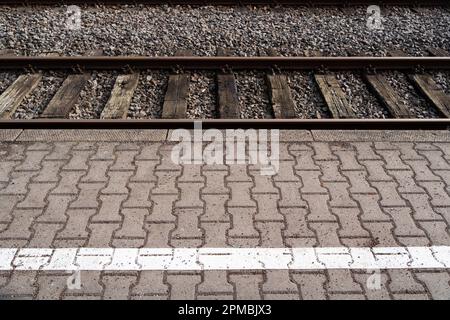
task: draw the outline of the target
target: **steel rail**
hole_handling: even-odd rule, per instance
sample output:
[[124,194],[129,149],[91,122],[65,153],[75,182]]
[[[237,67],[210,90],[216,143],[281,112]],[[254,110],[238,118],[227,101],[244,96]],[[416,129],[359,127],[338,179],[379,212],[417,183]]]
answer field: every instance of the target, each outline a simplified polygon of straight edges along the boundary
[[193,129],[195,122],[201,121],[203,129],[212,128],[222,129],[245,128],[287,129],[324,130],[331,129],[354,130],[450,130],[450,119],[205,119],[201,120],[185,119],[156,119],[134,120],[130,119],[126,120],[99,120],[45,119],[31,119],[29,120],[0,120],[0,129],[110,129],[165,129],[180,128]]
[[165,4],[178,5],[245,5],[249,4],[254,5],[265,5],[269,4],[276,5],[309,5],[307,6],[320,5],[345,6],[352,5],[394,5],[409,6],[413,5],[430,6],[448,6],[449,4],[447,0],[340,0],[255,0],[183,0],[99,0],[0,0],[0,4],[5,5],[22,5],[26,4],[41,5],[64,4],[68,5],[75,4],[133,4],[135,3],[157,5]]
[[179,69],[192,70],[211,70],[230,69],[237,70],[260,69],[305,70],[321,69],[326,70],[348,70],[363,69],[392,70],[437,69],[441,70],[450,69],[450,57],[182,57],[178,56],[170,57],[116,56],[80,56],[62,57],[40,56],[1,56],[0,61],[0,69],[6,70],[30,68],[35,69],[65,69],[88,70],[137,69],[164,69],[175,70]]

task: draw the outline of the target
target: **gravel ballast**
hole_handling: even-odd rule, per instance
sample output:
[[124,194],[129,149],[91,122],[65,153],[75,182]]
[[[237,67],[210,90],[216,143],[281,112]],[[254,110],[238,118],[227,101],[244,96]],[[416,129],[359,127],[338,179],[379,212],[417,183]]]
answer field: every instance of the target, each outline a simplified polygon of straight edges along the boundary
[[24,100],[13,115],[12,117],[16,119],[28,119],[37,118],[42,112],[51,100],[56,92],[60,87],[64,80],[66,75],[62,72],[51,71],[43,73],[42,79],[38,87],[27,97]]
[[[78,55],[93,49],[102,49],[105,55],[140,55],[171,56],[178,50],[191,50],[195,56],[216,55],[217,48],[230,48],[238,56],[254,56],[275,48],[281,55],[304,55],[305,50],[321,51],[324,56],[344,56],[357,52],[362,55],[386,56],[389,50],[401,49],[411,56],[428,55],[426,47],[436,47],[450,51],[450,12],[439,8],[422,8],[416,11],[406,7],[392,7],[382,8],[382,30],[372,30],[366,25],[368,16],[366,7],[349,7],[344,9],[328,7],[212,6],[168,6],[125,5],[107,6],[81,6],[81,30],[68,30],[66,23],[66,6],[11,7],[0,6],[0,49],[13,49],[20,54],[39,55],[45,52],[54,52],[64,55]],[[160,118],[169,73],[152,70],[143,70],[129,110],[128,119]],[[273,116],[271,109],[264,72],[235,72],[242,118],[267,118]],[[330,114],[320,94],[311,72],[286,72],[296,108],[298,118],[329,118]],[[214,72],[191,72],[187,112],[187,118],[217,118],[217,91]],[[117,73],[95,72],[81,94],[79,102],[71,112],[70,118],[98,118],[110,95]],[[390,117],[389,113],[369,91],[359,75],[348,72],[339,72],[337,78],[358,118],[381,118]],[[421,97],[408,81],[402,72],[387,73],[390,82],[414,116],[421,118],[439,117],[438,113]],[[14,118],[32,118],[40,113],[56,91],[64,77],[45,76],[40,86],[17,110]],[[432,73],[436,81],[448,94],[450,80],[448,71]],[[0,74],[0,91],[4,90],[18,75]]]
[[418,12],[405,7],[391,7],[383,8],[381,13],[383,30],[371,30],[366,26],[369,15],[366,7],[350,7],[344,10],[338,8],[278,7],[259,6],[255,7],[241,6],[203,6],[199,7],[181,6],[168,6],[123,5],[119,6],[81,6],[81,30],[68,30],[66,26],[67,15],[65,6],[55,7],[0,7],[0,47],[14,49],[33,55],[48,51],[54,51],[64,54],[82,54],[86,51],[95,48],[103,49],[106,55],[132,54],[145,55],[173,55],[177,50],[184,49],[193,50],[195,55],[215,55],[218,47],[233,48],[236,55],[257,55],[260,51],[275,48],[283,55],[302,55],[303,50],[320,50],[326,55],[346,55],[348,50],[354,50],[373,55],[385,55],[388,50],[406,48],[407,53],[414,55],[425,55],[427,45],[450,50],[450,12],[439,8],[422,9]]

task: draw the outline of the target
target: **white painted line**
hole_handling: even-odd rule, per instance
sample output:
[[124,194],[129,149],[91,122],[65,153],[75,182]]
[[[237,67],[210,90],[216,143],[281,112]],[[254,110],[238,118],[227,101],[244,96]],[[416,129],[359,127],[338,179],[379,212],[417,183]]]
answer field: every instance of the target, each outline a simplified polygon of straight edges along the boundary
[[94,270],[122,271],[157,270],[193,270],[268,270],[275,269],[298,270],[353,269],[450,269],[450,246],[434,246],[432,247],[361,247],[277,248],[141,248],[60,248],[56,249],[46,248],[0,248],[0,270],[43,270],[47,271]]

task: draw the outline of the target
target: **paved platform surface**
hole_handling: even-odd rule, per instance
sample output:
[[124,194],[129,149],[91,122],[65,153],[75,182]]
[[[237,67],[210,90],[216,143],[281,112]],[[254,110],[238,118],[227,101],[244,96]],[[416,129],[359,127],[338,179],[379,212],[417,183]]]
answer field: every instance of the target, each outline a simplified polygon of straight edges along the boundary
[[[434,246],[450,246],[450,136],[448,131],[401,132],[287,131],[281,133],[280,170],[275,176],[264,176],[252,165],[176,165],[169,158],[173,143],[167,141],[168,131],[42,131],[0,130],[0,248],[257,248],[430,248]],[[120,299],[431,299],[450,299],[450,276],[448,267],[428,269],[409,267],[383,269],[378,271],[353,268],[338,268],[231,270],[138,270],[80,270],[80,285],[75,288],[67,285],[71,273],[63,271],[25,270],[9,267],[0,272],[0,298],[5,299]]]

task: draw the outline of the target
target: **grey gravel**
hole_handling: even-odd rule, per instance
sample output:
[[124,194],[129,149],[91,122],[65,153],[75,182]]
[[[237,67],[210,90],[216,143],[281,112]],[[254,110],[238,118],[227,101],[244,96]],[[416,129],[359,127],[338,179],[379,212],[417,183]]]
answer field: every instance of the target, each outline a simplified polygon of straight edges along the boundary
[[211,72],[204,72],[202,73],[195,73],[191,74],[190,80],[189,95],[187,105],[187,118],[216,118],[217,116],[216,108],[217,102],[216,103],[217,92],[215,74]]
[[401,100],[414,115],[418,118],[435,118],[439,117],[438,112],[423,98],[419,95],[417,91],[407,78],[405,74],[397,71],[393,71],[384,73],[389,83],[392,87],[397,93]]
[[140,75],[139,81],[131,102],[128,114],[128,118],[132,119],[155,118],[159,118],[161,117],[165,91],[167,86],[168,74],[167,72],[160,72],[148,70],[144,70]]
[[448,72],[433,72],[432,74],[433,78],[440,87],[449,95],[450,95],[450,72],[446,71]]
[[13,115],[13,118],[18,119],[28,119],[37,118],[42,112],[46,107],[62,84],[66,76],[64,72],[49,71],[49,72],[44,73],[41,82],[37,88],[25,99]]
[[6,72],[1,72],[0,75],[0,94],[11,84],[16,80],[19,75],[19,73],[11,72],[12,73]]
[[81,92],[78,102],[70,113],[69,118],[74,119],[98,119],[109,98],[115,82],[116,77],[118,76],[118,72],[98,72],[94,71],[91,75],[91,77]]
[[262,72],[240,72],[235,75],[239,101],[240,105],[241,118],[261,119],[273,117],[271,110],[265,78],[265,74]]
[[[93,6],[82,6],[82,29],[73,31],[66,28],[66,6],[10,7],[0,6],[0,49],[14,49],[22,54],[37,55],[47,52],[55,52],[65,55],[81,54],[92,49],[102,49],[106,55],[172,55],[179,49],[192,50],[195,55],[215,55],[218,47],[234,49],[234,55],[249,56],[274,48],[282,55],[303,55],[304,50],[320,50],[324,55],[341,56],[357,52],[361,54],[385,56],[389,50],[402,49],[411,55],[427,55],[426,47],[436,47],[450,51],[450,12],[439,8],[425,8],[418,10],[402,7],[382,8],[383,30],[370,30],[366,25],[368,15],[365,7],[331,8],[248,6],[167,6],[126,5],[108,6],[97,5]],[[142,75],[128,114],[129,118],[160,118],[167,77],[160,72],[146,71]],[[242,118],[262,118],[270,116],[270,106],[264,74],[252,72],[238,72],[237,79]],[[328,112],[309,73],[293,73],[289,79],[298,117],[329,117]],[[215,86],[211,73],[193,74],[188,104],[188,118],[208,118],[214,116],[216,103]],[[343,73],[339,79],[358,117],[380,118],[387,116],[387,111],[372,97],[358,77],[349,73]],[[71,114],[72,118],[89,118],[98,117],[109,96],[114,81],[97,73],[82,94],[80,102]],[[393,87],[397,89],[410,110],[418,117],[437,117],[436,112],[409,87],[402,87],[407,81],[402,73],[396,73],[389,77]],[[59,79],[44,79],[43,83],[18,111],[14,117],[24,118],[35,117],[55,92]],[[449,73],[437,73],[436,81],[448,91]],[[0,89],[4,90],[14,77],[0,74]]]
[[290,73],[286,73],[293,100],[296,106],[296,114],[298,118],[329,118],[330,114],[326,105],[313,78],[313,72],[292,72]]
[[343,72],[341,73],[337,73],[336,76],[340,84],[342,89],[345,94],[350,106],[355,113],[357,118],[389,118],[389,112],[378,102],[374,96],[370,94],[369,90],[361,78],[353,73],[349,72]]
[[345,55],[349,49],[376,55],[385,55],[387,50],[407,48],[408,53],[414,55],[424,55],[427,46],[439,47],[446,50],[450,49],[450,12],[439,8],[422,9],[419,13],[405,7],[390,7],[382,9],[383,30],[370,30],[366,25],[368,16],[366,7],[352,7],[342,10],[338,8],[278,7],[259,6],[255,7],[202,6],[198,7],[182,6],[169,6],[122,5],[118,6],[82,6],[82,29],[73,31],[66,29],[66,6],[54,7],[43,6],[32,8],[0,7],[0,48],[13,48],[29,54],[39,54],[45,51],[55,51],[65,54],[80,54],[93,48],[102,48],[107,55],[129,54],[172,55],[179,49],[191,49],[198,55],[215,55],[218,47],[235,48],[235,55],[256,55],[261,50],[275,48],[283,54],[301,55],[304,50],[321,50],[324,54],[335,55]]

